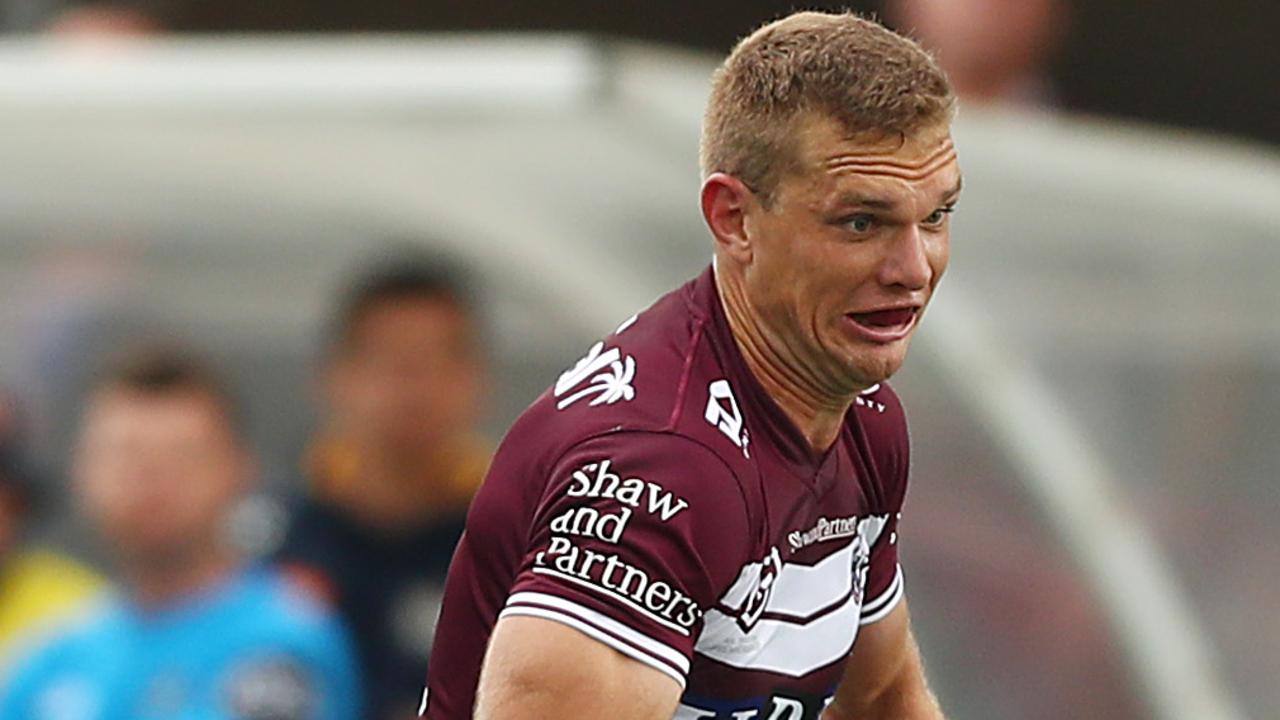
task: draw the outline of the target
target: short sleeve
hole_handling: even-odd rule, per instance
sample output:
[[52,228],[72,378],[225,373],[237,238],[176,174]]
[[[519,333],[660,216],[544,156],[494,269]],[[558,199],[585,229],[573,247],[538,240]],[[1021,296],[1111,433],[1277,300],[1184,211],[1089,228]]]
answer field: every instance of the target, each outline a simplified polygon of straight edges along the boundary
[[893,611],[904,596],[904,579],[899,557],[899,529],[908,482],[910,445],[905,416],[896,395],[886,387],[871,396],[871,402],[864,406],[867,412],[877,412],[874,442],[877,452],[876,464],[881,502],[877,515],[883,523],[872,542],[860,620],[860,624],[865,625],[881,620]]
[[884,527],[872,548],[868,576],[860,618],[860,625],[871,624],[886,617],[901,601],[904,591],[903,572],[899,561],[897,548],[898,534],[897,530],[900,513],[894,513],[887,518]]
[[669,675],[683,687],[704,615],[732,582],[750,547],[746,504],[735,476],[719,457],[696,441],[665,433],[619,432],[586,441],[565,454],[553,469],[534,517],[525,558],[501,617],[517,615],[544,618],[568,625],[628,656]]

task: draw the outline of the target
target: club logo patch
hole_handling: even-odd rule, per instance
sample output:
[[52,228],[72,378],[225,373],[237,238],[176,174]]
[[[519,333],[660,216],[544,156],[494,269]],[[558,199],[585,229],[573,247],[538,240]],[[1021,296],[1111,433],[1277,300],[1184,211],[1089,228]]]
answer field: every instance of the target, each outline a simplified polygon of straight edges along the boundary
[[554,387],[554,395],[558,400],[556,408],[562,410],[586,398],[590,398],[589,406],[607,405],[622,401],[631,401],[635,396],[633,382],[636,370],[636,362],[632,356],[622,354],[618,348],[606,348],[605,343],[601,341],[593,345],[589,352],[572,367],[560,375]]
[[742,450],[744,457],[749,458],[749,438],[739,406],[727,380],[720,379],[711,383],[708,388],[709,396],[704,415],[705,421],[716,427],[738,447]]
[[736,619],[739,626],[744,633],[749,633],[755,625],[767,607],[779,575],[782,569],[782,562],[780,554],[776,547],[771,549],[768,555],[764,558],[762,566],[754,586],[750,591]]

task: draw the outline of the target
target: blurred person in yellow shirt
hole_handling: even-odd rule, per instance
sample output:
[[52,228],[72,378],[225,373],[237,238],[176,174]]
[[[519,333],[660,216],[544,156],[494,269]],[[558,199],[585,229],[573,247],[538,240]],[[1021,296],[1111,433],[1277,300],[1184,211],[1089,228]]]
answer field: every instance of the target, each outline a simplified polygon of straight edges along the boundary
[[34,487],[33,474],[22,457],[16,403],[10,398],[0,393],[0,658],[8,656],[22,637],[35,634],[65,618],[101,589],[102,581],[94,572],[74,560],[48,548],[24,547],[22,535],[32,510]]
[[305,464],[307,494],[296,502],[279,560],[315,584],[334,601],[354,633],[366,684],[366,719],[387,720],[416,717],[447,568],[464,525],[467,508],[488,466],[491,445],[476,432],[487,381],[480,325],[462,269],[443,259],[398,251],[356,278],[335,312],[320,378],[324,405],[322,431],[313,442]]

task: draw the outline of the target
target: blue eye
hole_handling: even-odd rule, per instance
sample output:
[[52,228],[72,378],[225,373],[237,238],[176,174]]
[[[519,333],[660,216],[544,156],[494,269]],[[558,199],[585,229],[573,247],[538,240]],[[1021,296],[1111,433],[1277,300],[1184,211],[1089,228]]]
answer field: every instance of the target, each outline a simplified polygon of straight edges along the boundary
[[868,232],[874,227],[875,219],[873,216],[866,214],[861,214],[850,217],[844,224],[847,228],[854,232],[859,234]]
[[938,226],[942,224],[950,213],[954,211],[955,205],[948,205],[937,209],[924,220],[923,224],[927,226]]

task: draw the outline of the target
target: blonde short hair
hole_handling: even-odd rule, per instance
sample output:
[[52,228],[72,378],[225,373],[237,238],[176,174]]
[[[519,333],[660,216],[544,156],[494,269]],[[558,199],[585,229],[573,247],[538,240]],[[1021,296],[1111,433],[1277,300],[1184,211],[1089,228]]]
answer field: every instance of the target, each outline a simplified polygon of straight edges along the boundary
[[801,12],[767,24],[740,41],[713,76],[713,85],[703,125],[700,161],[703,177],[721,171],[739,178],[768,204],[782,176],[798,162],[791,139],[798,116],[813,113],[838,120],[851,135],[863,133],[905,136],[951,118],[956,102],[950,83],[930,55],[913,41],[852,13]]

